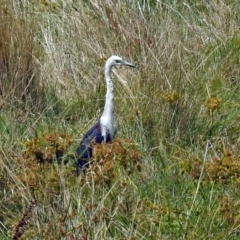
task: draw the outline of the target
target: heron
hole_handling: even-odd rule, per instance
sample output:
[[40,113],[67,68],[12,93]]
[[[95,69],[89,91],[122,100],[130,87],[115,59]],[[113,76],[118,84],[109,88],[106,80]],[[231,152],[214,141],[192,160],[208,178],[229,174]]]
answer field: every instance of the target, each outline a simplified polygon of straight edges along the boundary
[[120,56],[112,56],[106,61],[105,68],[105,73],[106,87],[107,89],[105,99],[105,104],[103,112],[101,116],[95,124],[86,132],[77,149],[78,160],[76,161],[77,175],[81,169],[85,169],[90,166],[90,160],[92,157],[93,143],[101,144],[102,142],[109,143],[114,139],[117,133],[117,128],[115,115],[114,110],[114,88],[112,78],[112,67],[118,65],[127,66],[135,69],[135,65],[123,60]]

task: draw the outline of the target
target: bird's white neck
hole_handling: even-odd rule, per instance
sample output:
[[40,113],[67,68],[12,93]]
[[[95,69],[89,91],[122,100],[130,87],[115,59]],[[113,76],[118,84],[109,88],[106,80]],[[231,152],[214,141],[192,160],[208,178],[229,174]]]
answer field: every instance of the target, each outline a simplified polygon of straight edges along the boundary
[[107,88],[106,99],[104,111],[109,108],[113,113],[114,109],[114,91],[113,82],[111,76],[111,67],[110,69],[106,67],[105,72],[106,84]]
[[108,132],[113,140],[116,133],[116,128],[117,130],[115,117],[114,110],[114,91],[113,82],[111,78],[111,68],[109,68],[106,66],[105,70],[105,74],[107,89],[105,103],[105,105],[103,113],[100,119],[100,121],[103,127],[102,132],[103,136],[105,139],[106,141],[106,136]]

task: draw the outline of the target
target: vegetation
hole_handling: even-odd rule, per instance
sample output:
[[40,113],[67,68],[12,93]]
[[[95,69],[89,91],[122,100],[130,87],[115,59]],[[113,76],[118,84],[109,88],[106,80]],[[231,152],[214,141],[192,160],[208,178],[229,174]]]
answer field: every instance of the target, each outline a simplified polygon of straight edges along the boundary
[[[23,1],[0,0],[0,179],[0,239],[65,239],[69,240],[112,239],[124,240],[145,239],[238,239],[240,226],[240,194],[238,189],[240,181],[240,130],[239,126],[240,98],[240,47],[239,18],[240,6],[237,0],[211,1],[160,1],[156,0],[142,1],[83,1],[41,0]],[[119,55],[129,62],[136,63],[137,69],[115,69],[114,79],[119,132],[118,137],[112,144],[95,145],[93,163],[88,170],[76,176],[74,167],[76,148],[86,130],[99,117],[104,105],[105,86],[103,68],[106,59],[113,54]]]

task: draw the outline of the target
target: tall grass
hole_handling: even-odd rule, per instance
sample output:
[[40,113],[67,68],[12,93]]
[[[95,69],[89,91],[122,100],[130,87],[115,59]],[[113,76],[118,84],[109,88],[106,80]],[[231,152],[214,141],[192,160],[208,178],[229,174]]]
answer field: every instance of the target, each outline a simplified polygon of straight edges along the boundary
[[[0,140],[0,235],[1,239],[175,239],[238,239],[239,235],[239,164],[240,153],[239,148],[240,73],[239,51],[240,47],[239,22],[239,5],[237,1],[137,1],[12,1],[0,0],[0,67],[1,71],[0,94]],[[96,146],[95,163],[87,173],[76,177],[74,173],[75,150],[86,129],[99,117],[104,105],[105,86],[103,68],[106,58],[114,54],[138,65],[136,70],[114,69],[116,105],[119,132],[117,141],[109,145]]]
[[1,1],[1,21],[0,30],[1,34],[0,39],[0,45],[1,51],[0,60],[1,82],[0,88],[1,100],[1,107],[18,106],[23,106],[30,108],[39,108],[43,104],[44,98],[44,94],[40,80],[40,67],[36,59],[41,56],[42,49],[34,39],[36,34],[37,28],[34,23],[34,21],[22,16],[15,16],[15,14],[12,6],[4,1]]

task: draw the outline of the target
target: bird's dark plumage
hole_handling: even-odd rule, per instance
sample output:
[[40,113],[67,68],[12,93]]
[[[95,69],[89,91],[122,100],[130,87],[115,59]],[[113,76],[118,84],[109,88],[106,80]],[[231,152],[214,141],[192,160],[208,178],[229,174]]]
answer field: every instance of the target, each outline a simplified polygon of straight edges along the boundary
[[[101,125],[100,120],[85,134],[85,135],[80,143],[79,147],[77,149],[77,153],[79,157],[76,164],[77,171],[79,171],[79,169],[82,169],[89,166],[89,159],[93,158],[92,157],[92,153],[93,149],[91,143],[97,143],[99,144],[103,142],[104,141],[104,137],[102,135]],[[107,134],[106,143],[111,142],[112,140],[109,134]]]

